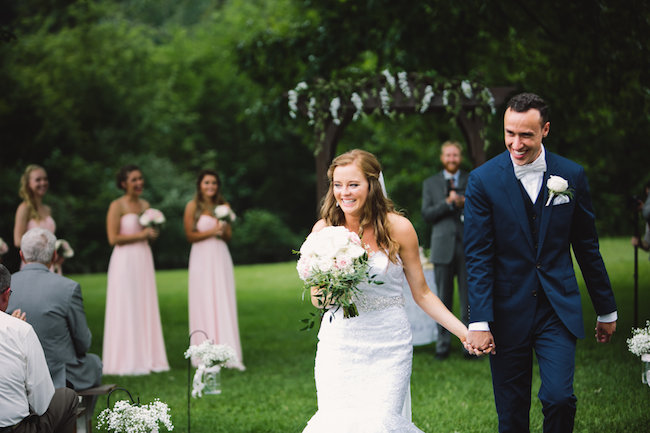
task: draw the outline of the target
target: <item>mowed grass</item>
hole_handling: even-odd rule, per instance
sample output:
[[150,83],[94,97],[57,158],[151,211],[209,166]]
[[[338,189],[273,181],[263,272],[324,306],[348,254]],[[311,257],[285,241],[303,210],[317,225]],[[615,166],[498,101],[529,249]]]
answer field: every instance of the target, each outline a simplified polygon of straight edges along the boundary
[[[191,399],[191,431],[198,433],[217,432],[237,433],[300,432],[317,407],[313,370],[317,331],[300,331],[300,320],[312,311],[310,302],[301,300],[301,283],[296,274],[294,261],[288,263],[240,266],[235,267],[240,327],[246,371],[222,370],[222,395]],[[645,432],[650,424],[650,388],[640,382],[641,361],[627,350],[626,340],[630,335],[633,322],[633,251],[627,238],[602,239],[601,248],[617,298],[619,313],[618,330],[612,344],[598,345],[593,338],[595,315],[582,281],[585,327],[588,337],[578,343],[575,381],[578,409],[575,425],[575,432]],[[442,362],[434,360],[435,345],[415,347],[411,385],[413,420],[424,432],[496,432],[497,426],[488,360],[468,361],[462,358],[457,340],[451,358]],[[143,403],[159,398],[170,406],[175,432],[188,432],[188,366],[183,354],[188,345],[187,270],[157,271],[159,301],[170,371],[142,376],[106,376],[103,383],[115,383],[127,389]],[[89,324],[94,336],[92,352],[101,354],[104,318],[106,274],[69,275],[81,283]],[[650,262],[642,251],[639,257],[639,326],[650,318]],[[531,412],[531,432],[542,432],[541,406],[536,396],[539,386],[539,376],[535,367]],[[111,398],[111,403],[128,396],[117,391]],[[106,398],[97,403],[96,414],[106,407]],[[337,420],[332,418],[332,431],[337,432]]]

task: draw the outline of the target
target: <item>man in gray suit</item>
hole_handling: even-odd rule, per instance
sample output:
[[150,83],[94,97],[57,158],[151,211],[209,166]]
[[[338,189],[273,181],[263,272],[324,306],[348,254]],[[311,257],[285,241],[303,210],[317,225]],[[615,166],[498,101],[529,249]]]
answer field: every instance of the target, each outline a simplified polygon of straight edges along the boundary
[[49,267],[56,257],[55,248],[56,238],[50,231],[40,228],[34,228],[25,233],[22,238],[20,255],[25,264],[24,268],[12,276],[12,295],[10,299],[8,311],[19,309],[26,314],[26,319],[33,327],[43,347],[47,363],[55,388],[69,386],[77,391],[100,385],[102,374],[102,361],[97,355],[87,353],[91,343],[91,333],[87,325],[80,286],[77,282],[49,271]]
[[[460,170],[460,165],[462,161],[462,147],[459,142],[449,141],[442,144],[441,153],[441,160],[444,170],[426,179],[423,184],[422,212],[423,218],[427,223],[432,224],[431,245],[431,261],[434,265],[435,281],[440,298],[448,309],[452,311],[454,290],[454,276],[457,277],[462,322],[468,325],[468,311],[467,280],[463,244],[463,222],[464,192],[469,174]],[[450,348],[450,333],[443,327],[438,324],[438,338],[436,346],[436,358],[442,360],[449,356]]]

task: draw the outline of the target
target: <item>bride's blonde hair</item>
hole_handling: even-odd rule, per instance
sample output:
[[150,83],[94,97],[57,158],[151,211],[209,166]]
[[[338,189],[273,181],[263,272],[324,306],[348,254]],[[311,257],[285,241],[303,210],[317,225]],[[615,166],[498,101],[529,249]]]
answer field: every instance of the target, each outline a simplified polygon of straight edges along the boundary
[[46,173],[45,169],[39,165],[35,164],[29,164],[26,168],[23,174],[20,179],[19,195],[27,205],[30,219],[40,220],[41,218],[37,208],[36,202],[34,196],[34,191],[29,187],[30,177],[31,173],[36,170],[42,170]]
[[343,212],[337,204],[333,191],[333,175],[336,167],[356,164],[361,170],[369,184],[368,196],[363,208],[360,223],[359,235],[361,238],[364,226],[372,225],[378,245],[386,250],[391,261],[396,263],[399,249],[399,244],[390,237],[390,224],[388,218],[389,213],[400,213],[395,210],[393,202],[385,196],[379,178],[382,169],[380,163],[372,153],[358,149],[354,149],[338,156],[332,162],[327,172],[329,187],[321,206],[321,216],[328,225],[339,226],[345,224],[345,217]]

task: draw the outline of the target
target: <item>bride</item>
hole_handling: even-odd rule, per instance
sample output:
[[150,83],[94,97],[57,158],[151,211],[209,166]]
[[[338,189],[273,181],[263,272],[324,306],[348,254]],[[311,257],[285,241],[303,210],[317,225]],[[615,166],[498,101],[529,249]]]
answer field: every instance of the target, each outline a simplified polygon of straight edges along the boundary
[[[405,312],[402,291],[404,279],[409,283],[415,301],[422,309],[465,343],[467,329],[427,287],[420,263],[417,235],[410,221],[395,211],[392,202],[384,195],[380,181],[381,166],[375,156],[368,152],[356,149],[336,157],[328,169],[329,189],[321,207],[321,218],[313,228],[314,233],[327,226],[343,226],[359,235],[369,254],[370,274],[383,284],[364,283],[360,287],[361,293],[355,300],[359,313],[358,317],[344,318],[342,308],[330,305],[321,322],[315,366],[318,409],[302,433],[325,432],[375,433],[394,432],[421,432],[410,420],[410,393],[409,388],[412,360],[411,329]],[[318,286],[311,291],[314,306],[324,305]],[[465,346],[473,354],[472,347]]]

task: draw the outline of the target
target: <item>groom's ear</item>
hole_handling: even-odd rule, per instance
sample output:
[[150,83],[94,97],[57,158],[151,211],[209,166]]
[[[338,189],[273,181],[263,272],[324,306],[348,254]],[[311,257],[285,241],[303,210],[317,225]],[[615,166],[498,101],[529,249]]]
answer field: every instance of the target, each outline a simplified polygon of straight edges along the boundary
[[550,130],[550,122],[548,121],[543,125],[542,130],[542,135],[544,139],[548,134]]

